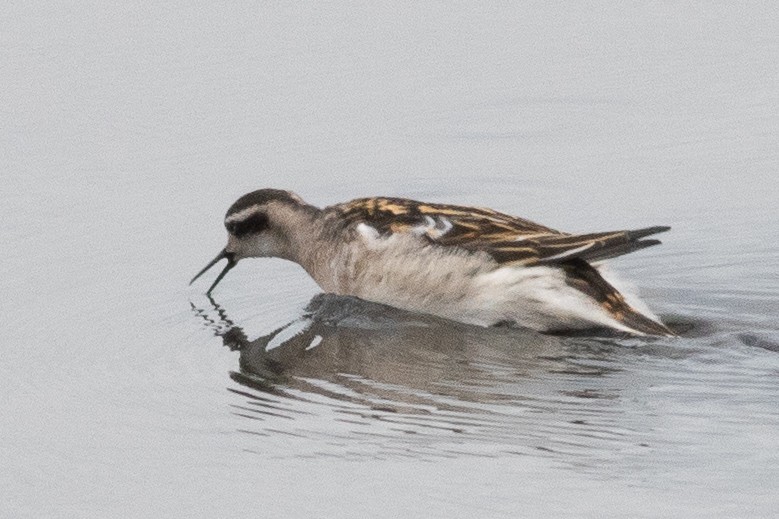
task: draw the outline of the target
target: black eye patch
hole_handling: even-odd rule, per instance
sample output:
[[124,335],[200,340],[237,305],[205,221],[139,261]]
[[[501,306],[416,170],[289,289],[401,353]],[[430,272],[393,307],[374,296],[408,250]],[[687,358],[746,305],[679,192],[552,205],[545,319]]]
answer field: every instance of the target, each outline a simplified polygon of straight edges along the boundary
[[242,220],[236,220],[224,223],[226,228],[233,236],[240,237],[253,233],[260,233],[268,228],[268,219],[266,213],[254,213]]

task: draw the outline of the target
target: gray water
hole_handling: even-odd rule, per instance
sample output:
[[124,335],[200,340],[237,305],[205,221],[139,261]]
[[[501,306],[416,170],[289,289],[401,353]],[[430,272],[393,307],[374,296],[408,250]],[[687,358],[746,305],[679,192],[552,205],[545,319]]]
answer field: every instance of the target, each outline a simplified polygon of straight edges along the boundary
[[[7,2],[0,21],[0,314],[3,322],[0,379],[0,516],[5,517],[589,517],[772,517],[779,508],[779,209],[779,10],[771,3],[665,3],[617,8],[609,3],[436,4],[279,6],[262,4]],[[187,280],[225,245],[221,218],[235,197],[264,186],[291,189],[320,206],[360,196],[387,195],[492,207],[574,233],[671,224],[663,245],[613,261],[610,269],[631,284],[683,337],[653,340],[549,336],[521,330],[475,328],[320,293],[299,267],[279,260],[243,261],[208,300],[206,280],[188,288]]]

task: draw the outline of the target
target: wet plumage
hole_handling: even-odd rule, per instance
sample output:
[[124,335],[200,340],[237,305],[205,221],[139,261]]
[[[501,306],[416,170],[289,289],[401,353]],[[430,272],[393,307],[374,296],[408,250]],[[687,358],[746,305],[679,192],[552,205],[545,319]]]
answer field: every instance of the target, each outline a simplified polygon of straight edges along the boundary
[[427,203],[397,198],[365,198],[320,209],[307,204],[293,193],[277,190],[259,190],[241,197],[228,211],[224,221],[229,233],[228,247],[196,277],[224,256],[229,263],[217,281],[242,257],[280,257],[299,263],[325,291],[347,295],[479,325],[510,323],[543,331],[606,327],[639,334],[672,335],[669,329],[654,318],[637,311],[591,264],[661,243],[645,237],[670,229],[663,227],[574,235],[489,209]]

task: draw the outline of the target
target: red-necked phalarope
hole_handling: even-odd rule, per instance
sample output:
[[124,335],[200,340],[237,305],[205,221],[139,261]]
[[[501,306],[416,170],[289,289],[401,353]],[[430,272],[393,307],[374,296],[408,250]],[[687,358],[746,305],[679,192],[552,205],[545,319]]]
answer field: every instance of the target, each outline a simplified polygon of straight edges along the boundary
[[656,318],[637,311],[591,264],[661,243],[644,237],[669,230],[669,226],[579,235],[565,233],[489,209],[427,203],[395,198],[363,198],[321,209],[308,204],[292,192],[264,188],[239,198],[227,211],[224,222],[228,235],[228,245],[193,279],[192,283],[221,259],[227,259],[227,264],[208,290],[208,294],[240,259],[254,257],[277,257],[299,263],[326,292],[354,296],[408,310],[432,314],[462,322],[486,326],[511,323],[541,331],[554,331],[606,327],[641,335],[674,335]]

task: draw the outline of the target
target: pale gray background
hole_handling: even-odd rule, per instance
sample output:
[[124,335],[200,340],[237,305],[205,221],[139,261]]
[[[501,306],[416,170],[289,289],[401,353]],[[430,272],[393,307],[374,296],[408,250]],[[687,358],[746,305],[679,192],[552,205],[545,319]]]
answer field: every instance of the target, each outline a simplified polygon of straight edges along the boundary
[[[348,3],[40,2],[4,2],[0,19],[0,310],[3,322],[0,387],[0,516],[13,517],[277,516],[282,517],[659,517],[769,517],[777,511],[779,396],[779,248],[779,14],[774,2],[662,2],[627,6],[606,2],[409,2],[380,6]],[[346,348],[364,354],[354,371],[324,368],[291,381],[292,395],[260,395],[274,413],[255,414],[257,392],[229,379],[239,361],[189,307],[206,307],[204,284],[188,289],[187,280],[223,246],[222,214],[237,196],[262,186],[292,189],[317,205],[379,194],[490,206],[574,232],[668,224],[674,227],[662,246],[615,262],[613,268],[636,285],[659,314],[695,326],[691,337],[657,344],[538,343],[559,353],[551,366],[524,373],[537,357],[499,348],[477,333],[465,341],[465,361],[485,378],[471,380],[457,370],[445,385],[446,349],[419,362],[402,360],[426,346],[398,339],[398,360],[377,359],[359,339]],[[317,288],[296,266],[277,261],[243,262],[214,295],[252,339],[296,318]],[[394,413],[372,393],[381,384],[405,395]],[[357,379],[368,403],[351,399]],[[583,364],[604,374],[589,378],[578,371]],[[305,388],[325,387],[341,400]]]

